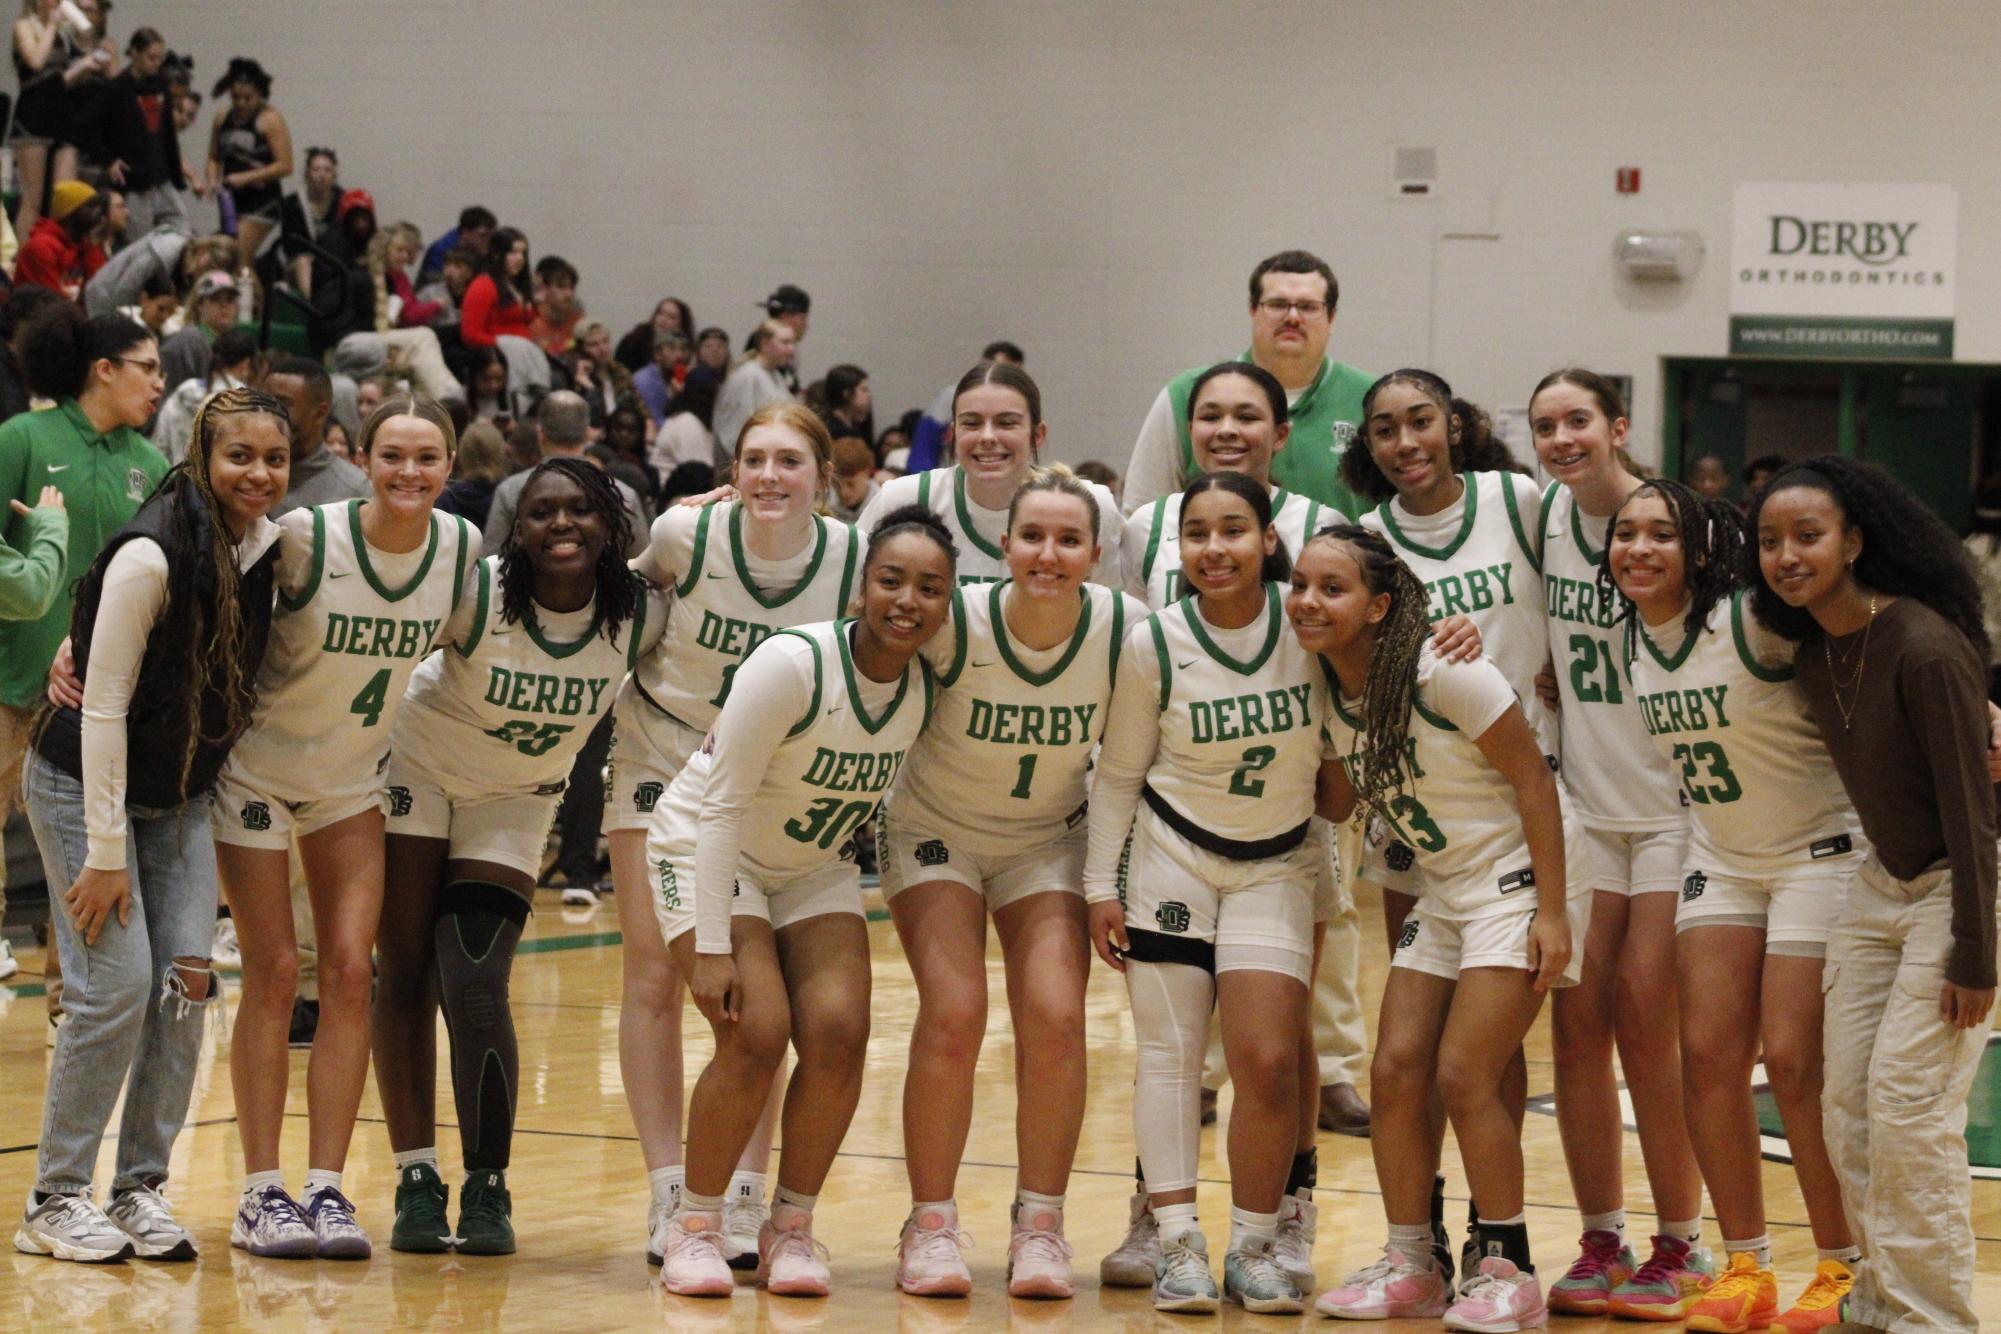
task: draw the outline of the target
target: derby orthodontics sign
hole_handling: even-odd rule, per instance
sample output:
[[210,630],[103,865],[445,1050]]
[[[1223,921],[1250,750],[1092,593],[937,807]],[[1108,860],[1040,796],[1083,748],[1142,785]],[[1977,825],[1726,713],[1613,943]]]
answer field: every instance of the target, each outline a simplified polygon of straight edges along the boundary
[[1768,355],[1801,358],[1952,359],[1957,227],[1957,192],[1952,186],[1917,184],[1818,184],[1740,183],[1735,192],[1730,309],[1730,350],[1733,355]]

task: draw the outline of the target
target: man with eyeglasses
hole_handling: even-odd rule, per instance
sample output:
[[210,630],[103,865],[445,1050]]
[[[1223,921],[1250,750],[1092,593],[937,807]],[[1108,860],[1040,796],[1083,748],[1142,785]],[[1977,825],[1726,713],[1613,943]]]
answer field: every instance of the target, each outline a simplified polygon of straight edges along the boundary
[[[1286,390],[1291,410],[1291,434],[1271,464],[1273,483],[1355,516],[1359,504],[1339,478],[1340,455],[1359,424],[1362,396],[1375,377],[1326,356],[1338,298],[1338,284],[1328,263],[1307,251],[1289,249],[1263,260],[1253,271],[1249,285],[1252,342],[1244,357],[1273,374]],[[1128,466],[1123,498],[1128,513],[1165,494],[1180,490],[1196,473],[1188,427],[1188,395],[1204,365],[1179,374],[1157,396],[1141,428]]]

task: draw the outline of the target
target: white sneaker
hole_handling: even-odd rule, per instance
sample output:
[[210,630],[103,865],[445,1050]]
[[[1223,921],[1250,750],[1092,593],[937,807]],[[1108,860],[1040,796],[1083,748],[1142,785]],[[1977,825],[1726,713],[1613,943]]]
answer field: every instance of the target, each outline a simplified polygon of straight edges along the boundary
[[657,1267],[662,1265],[666,1240],[666,1231],[672,1220],[673,1207],[655,1200],[649,1203],[647,1228],[648,1238],[645,1254],[647,1265]]
[[61,1260],[99,1264],[122,1262],[134,1254],[133,1239],[112,1223],[87,1195],[58,1194],[49,1196],[38,1207],[31,1204],[14,1236],[15,1249],[28,1254],[49,1255]]
[[18,972],[19,965],[10,942],[0,937],[0,981],[10,977]]
[[220,968],[241,969],[242,963],[236,929],[232,918],[224,917],[216,920],[210,955],[212,966]]
[[165,1198],[156,1188],[140,1185],[116,1194],[105,1215],[131,1238],[136,1258],[164,1261],[191,1261],[197,1257],[197,1248],[192,1234],[177,1222]]
[[1316,1238],[1317,1207],[1312,1201],[1293,1195],[1282,1198],[1273,1251],[1274,1260],[1302,1293],[1313,1293],[1318,1287],[1312,1264],[1312,1253]]
[[755,1270],[759,1263],[759,1241],[762,1227],[772,1214],[767,1201],[756,1198],[738,1198],[733,1196],[725,1201],[721,1217],[721,1229],[723,1254],[730,1267],[736,1270]]
[[316,1254],[320,1259],[363,1260],[370,1258],[373,1244],[359,1224],[352,1204],[339,1189],[329,1186],[309,1191],[303,1203],[303,1210],[316,1235]]
[[684,1210],[671,1218],[662,1240],[663,1263],[661,1275],[664,1290],[678,1296],[705,1297],[727,1297],[734,1291],[734,1279],[723,1257],[721,1235],[716,1216],[691,1214]]
[[586,884],[569,884],[562,889],[560,899],[561,905],[565,907],[596,908],[600,903],[600,896],[593,886]]
[[243,1194],[230,1233],[230,1246],[255,1256],[290,1259],[311,1259],[317,1254],[317,1236],[313,1225],[281,1185],[273,1184]]
[[1155,1281],[1162,1254],[1157,1223],[1149,1207],[1149,1196],[1138,1192],[1129,1198],[1130,1217],[1129,1230],[1119,1247],[1105,1256],[1100,1264],[1100,1281],[1105,1287],[1151,1288]]

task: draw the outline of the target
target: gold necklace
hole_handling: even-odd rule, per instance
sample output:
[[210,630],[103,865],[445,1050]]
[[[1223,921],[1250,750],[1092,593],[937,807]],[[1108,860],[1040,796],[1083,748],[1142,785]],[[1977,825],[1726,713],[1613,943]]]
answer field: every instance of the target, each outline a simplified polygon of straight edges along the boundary
[[[1866,665],[1866,647],[1877,609],[1877,597],[1872,593],[1869,604],[1867,620],[1856,650],[1854,673],[1848,681],[1842,681],[1836,671],[1830,636],[1823,636],[1823,647],[1829,671],[1833,696],[1842,718],[1845,733],[1850,731],[1854,709],[1859,705],[1860,686]],[[1843,703],[1842,691],[1853,688],[1853,697],[1849,702]],[[1844,651],[1843,666],[1847,666],[1847,655]]]

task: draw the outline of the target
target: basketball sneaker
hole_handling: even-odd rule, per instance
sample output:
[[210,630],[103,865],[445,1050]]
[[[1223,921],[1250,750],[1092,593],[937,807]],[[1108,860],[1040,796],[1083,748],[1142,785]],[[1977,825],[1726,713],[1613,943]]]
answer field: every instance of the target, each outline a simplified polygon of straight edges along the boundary
[[1303,1293],[1278,1262],[1273,1241],[1265,1240],[1229,1250],[1224,1261],[1224,1298],[1252,1313],[1267,1314],[1295,1314],[1304,1310]]
[[562,907],[587,908],[597,908],[600,903],[600,896],[595,886],[587,882],[578,882],[565,885],[561,892],[560,901]]
[[106,1216],[87,1194],[50,1194],[38,1206],[31,1202],[14,1236],[14,1246],[21,1252],[82,1263],[105,1264],[122,1262],[134,1255],[134,1240]]
[[645,1259],[649,1266],[658,1267],[662,1265],[667,1229],[673,1218],[673,1206],[654,1200],[649,1202],[647,1227],[648,1239],[645,1251]]
[[1218,1291],[1211,1272],[1205,1237],[1198,1231],[1189,1231],[1174,1241],[1161,1243],[1161,1256],[1152,1290],[1153,1305],[1157,1311],[1191,1313],[1213,1313],[1218,1309],[1219,1300]]
[[1137,1192],[1129,1198],[1129,1230],[1121,1244],[1101,1260],[1100,1279],[1102,1286],[1136,1288],[1151,1287],[1155,1282],[1163,1254],[1156,1220],[1149,1207],[1149,1195]]
[[1563,1276],[1555,1281],[1549,1290],[1547,1304],[1551,1310],[1569,1314],[1602,1315],[1606,1313],[1612,1291],[1631,1278],[1638,1268],[1634,1255],[1617,1232],[1607,1230],[1585,1231],[1580,1240],[1580,1255]]
[[13,950],[11,943],[0,937],[0,981],[15,975],[19,967],[18,961]]
[[212,965],[219,968],[241,969],[242,963],[237,933],[232,917],[219,917],[215,923],[210,954]]
[[1706,1250],[1695,1248],[1679,1237],[1653,1236],[1651,1255],[1628,1280],[1614,1288],[1608,1302],[1608,1313],[1616,1317],[1666,1322],[1684,1320],[1692,1303],[1715,1281],[1715,1267]]
[[1442,1319],[1447,1328],[1487,1334],[1508,1334],[1548,1323],[1548,1313],[1538,1281],[1532,1272],[1525,1272],[1503,1257],[1490,1255],[1480,1261],[1476,1273],[1462,1277],[1458,1299],[1446,1310]]
[[771,1214],[770,1206],[764,1199],[753,1196],[740,1198],[733,1194],[724,1201],[721,1229],[725,1259],[734,1270],[754,1270],[758,1267],[761,1231]]
[[163,1261],[191,1261],[197,1257],[197,1248],[192,1234],[178,1223],[163,1195],[155,1188],[141,1184],[116,1193],[106,1213],[111,1222],[131,1238],[136,1258]]
[[1776,1276],[1771,1269],[1760,1267],[1756,1255],[1750,1252],[1731,1252],[1728,1257],[1728,1266],[1704,1294],[1690,1306],[1686,1319],[1687,1328],[1717,1334],[1748,1334],[1769,1329],[1778,1317]]
[[338,1188],[326,1186],[309,1192],[304,1204],[304,1211],[316,1234],[316,1255],[322,1259],[360,1260],[369,1258],[372,1252],[370,1240],[359,1224],[352,1204]]
[[727,1297],[734,1292],[734,1279],[724,1256],[720,1220],[712,1215],[683,1212],[670,1216],[662,1243],[662,1283],[667,1292],[680,1296],[703,1297]]
[[394,1215],[390,1245],[393,1251],[411,1253],[442,1253],[450,1248],[452,1231],[447,1213],[448,1191],[434,1166],[419,1162],[403,1169],[399,1174],[394,1203]]
[[1790,1334],[1804,1334],[1840,1322],[1842,1301],[1854,1284],[1854,1275],[1847,1264],[1835,1259],[1821,1259],[1814,1277],[1793,1307],[1780,1314],[1773,1323],[1774,1328]]
[[456,1248],[462,1254],[485,1255],[512,1255],[516,1249],[516,1238],[511,1222],[511,1196],[506,1188],[504,1173],[496,1170],[484,1170],[470,1175],[462,1191]]
[[[970,1294],[971,1276],[962,1252],[971,1246],[970,1238],[957,1225],[956,1220],[935,1209],[912,1213],[899,1236],[897,1282],[898,1289],[913,1296],[959,1297]],[[1010,1250],[1010,1271],[1013,1264],[1013,1246]]]
[[756,1281],[770,1293],[785,1296],[826,1296],[830,1290],[829,1252],[812,1236],[812,1216],[802,1210],[787,1209],[782,1218],[769,1218],[762,1226],[758,1243]]
[[1318,1286],[1311,1259],[1317,1231],[1317,1206],[1310,1200],[1289,1194],[1281,1200],[1274,1250],[1277,1262],[1301,1293],[1313,1293]]
[[1373,1264],[1347,1277],[1341,1285],[1320,1295],[1314,1309],[1322,1316],[1343,1319],[1379,1321],[1390,1319],[1436,1319],[1444,1314],[1450,1295],[1450,1282],[1441,1268],[1424,1269],[1413,1263],[1396,1247],[1385,1247],[1383,1255]]
[[252,1255],[270,1258],[309,1259],[317,1255],[318,1241],[314,1226],[281,1185],[272,1184],[244,1195],[231,1229],[230,1245]]
[[1008,1292],[1014,1298],[1067,1299],[1075,1296],[1075,1284],[1071,1264],[1073,1250],[1063,1235],[1063,1218],[1060,1210],[1035,1208],[1024,1215],[1023,1205],[1014,1204],[1007,1270]]

